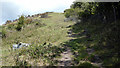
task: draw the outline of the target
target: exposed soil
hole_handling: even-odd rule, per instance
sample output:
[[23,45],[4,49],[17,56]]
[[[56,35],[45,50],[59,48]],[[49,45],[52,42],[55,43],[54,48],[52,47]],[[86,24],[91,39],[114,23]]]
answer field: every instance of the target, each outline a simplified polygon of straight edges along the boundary
[[73,63],[73,58],[72,57],[73,55],[70,48],[66,47],[64,48],[66,48],[64,52],[62,54],[61,52],[61,57],[62,58],[58,59],[58,66],[72,66],[73,65],[72,61]]

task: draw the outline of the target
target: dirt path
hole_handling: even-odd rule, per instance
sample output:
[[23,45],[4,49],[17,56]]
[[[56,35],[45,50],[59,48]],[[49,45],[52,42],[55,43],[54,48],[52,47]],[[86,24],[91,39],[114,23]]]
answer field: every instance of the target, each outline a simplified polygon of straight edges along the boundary
[[[71,58],[75,55],[72,54],[70,47],[69,49],[69,45],[63,45],[65,46],[65,50],[62,54],[61,52],[61,57],[62,58],[58,59],[58,66],[73,66],[74,65],[73,60],[73,58]],[[95,54],[94,60],[95,61],[90,63],[92,64],[101,68],[102,68],[101,64],[103,63],[100,63],[100,58],[96,55]],[[88,54],[91,55],[94,51],[94,49],[88,48],[86,49]],[[68,36],[71,37],[71,36],[74,37],[76,35],[73,35],[71,30],[68,31]]]
[[64,52],[62,54],[61,52],[61,57],[62,58],[58,59],[58,66],[72,66],[74,64],[72,62],[73,58],[72,57],[73,55],[70,48],[66,47],[64,48],[66,48]]
[[[65,51],[61,53],[61,57],[62,58],[58,59],[58,66],[73,66],[73,56],[74,56],[70,48],[69,49],[69,45],[64,45]],[[72,35],[72,31],[69,31],[68,34],[68,36]]]

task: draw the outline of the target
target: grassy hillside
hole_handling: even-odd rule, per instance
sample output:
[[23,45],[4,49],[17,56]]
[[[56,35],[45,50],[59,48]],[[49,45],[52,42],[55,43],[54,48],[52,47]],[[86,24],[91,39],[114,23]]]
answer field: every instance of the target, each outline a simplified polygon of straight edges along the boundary
[[[37,64],[34,63],[38,62],[40,62],[37,65],[43,65],[49,64],[53,58],[51,58],[57,55],[56,50],[61,50],[62,46],[61,43],[62,43],[69,40],[70,39],[72,38],[68,37],[67,36],[67,32],[69,28],[65,28],[68,26],[74,24],[73,22],[64,22],[64,15],[61,13],[49,13],[48,17],[50,18],[44,18],[34,17],[34,20],[40,20],[38,21],[40,25],[36,25],[36,22],[26,25],[24,27],[21,31],[17,31],[13,28],[14,29],[9,29],[8,26],[6,26],[2,29],[5,30],[6,34],[6,38],[3,38],[2,45],[3,45],[2,47],[2,51],[3,57],[2,55],[3,61],[3,65],[20,65],[24,64],[25,61],[27,64],[25,65],[35,65]],[[21,49],[14,51],[12,49],[12,45],[17,43],[18,42],[30,43],[32,44],[31,47],[30,47],[26,49]],[[37,52],[35,55],[34,51],[35,53],[37,50],[36,48],[38,48],[40,53]],[[50,51],[53,54],[49,54]],[[21,58],[22,56],[22,60],[23,62],[21,62]],[[49,45],[50,45],[50,47],[46,47]],[[33,63],[29,63],[29,62],[33,62]],[[59,51],[58,54],[60,53]],[[43,45],[44,43],[44,47]],[[18,56],[20,57],[17,57]],[[9,59],[10,58],[12,59]]]
[[[110,47],[108,44],[115,41],[108,40],[104,40],[108,38],[106,38],[106,34],[110,36],[112,38],[116,38],[113,34],[112,36],[111,30],[114,30],[116,25],[119,26],[119,21],[107,24],[107,25],[104,23],[98,23],[99,21],[94,21],[90,19],[86,20],[87,21],[82,21],[82,19],[80,23],[75,23],[71,21],[67,22],[64,22],[64,18],[65,18],[63,13],[49,13],[47,18],[43,18],[35,17],[32,19],[34,20],[33,22],[29,24],[25,24],[22,30],[20,31],[15,31],[17,30],[13,27],[10,27],[9,29],[9,25],[5,26],[3,26],[3,30],[5,34],[5,37],[2,38],[2,57],[3,66],[20,66],[24,65],[29,66],[34,66],[55,65],[59,65],[60,61],[59,63],[57,60],[61,59],[62,58],[66,56],[67,50],[72,51],[67,53],[73,54],[71,55],[67,54],[68,56],[66,57],[71,59],[70,56],[72,56],[72,60],[67,62],[60,62],[63,63],[65,64],[72,61],[72,65],[79,66],[85,66],[85,68],[90,68],[90,67],[94,68],[108,66],[115,66],[119,63],[119,59],[116,51],[118,46],[115,47],[111,46],[115,44],[111,43]],[[19,42],[28,43],[32,44],[28,47],[24,48],[22,48],[15,50],[12,49],[12,45],[17,43]],[[61,56],[62,53],[65,56]],[[113,26],[112,27],[112,28],[109,27]]]

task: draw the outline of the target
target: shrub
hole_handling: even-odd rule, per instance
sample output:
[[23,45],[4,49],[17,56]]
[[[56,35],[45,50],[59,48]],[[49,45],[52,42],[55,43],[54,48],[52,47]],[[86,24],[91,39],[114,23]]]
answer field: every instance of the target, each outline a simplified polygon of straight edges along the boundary
[[36,25],[39,25],[39,22],[36,22]]
[[66,18],[68,18],[72,15],[71,12],[72,14],[74,10],[72,9],[66,9],[64,12]]
[[19,31],[22,29],[22,25],[17,25],[16,30]]
[[4,29],[2,29],[2,38],[6,38],[6,30]]
[[16,30],[19,31],[21,30],[24,24],[24,16],[22,15],[19,19],[19,21],[17,25]]
[[0,32],[2,32],[2,27],[4,26],[0,26]]

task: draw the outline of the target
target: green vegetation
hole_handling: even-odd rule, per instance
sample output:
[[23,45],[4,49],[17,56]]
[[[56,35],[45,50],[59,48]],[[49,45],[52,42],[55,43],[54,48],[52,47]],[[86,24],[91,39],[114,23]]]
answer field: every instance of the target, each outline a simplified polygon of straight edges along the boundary
[[88,68],[99,68],[95,66],[94,67],[91,63],[87,62],[83,62],[85,63],[81,63],[79,66],[79,67]]
[[5,38],[6,36],[6,30],[4,29],[2,29],[2,38]]
[[[60,55],[60,54],[63,50],[63,48],[58,47],[60,46],[55,46],[49,43],[50,44],[40,45],[31,45],[31,47],[24,49],[22,49],[16,52],[18,53],[13,56],[16,58],[14,58],[16,65],[21,66],[22,65],[28,65],[26,66],[33,65],[29,62],[33,62],[33,64],[38,65],[39,65],[39,63],[42,65],[53,65],[57,63],[54,62],[54,58]],[[25,64],[23,62],[23,61],[27,63]],[[34,60],[29,60],[32,59]]]
[[21,16],[19,19],[19,21],[16,28],[19,32],[21,30],[24,24],[24,16]]
[[[73,58],[72,63],[73,65],[88,68],[94,68],[110,66],[113,68],[116,68],[120,62],[119,53],[120,55],[119,46],[119,34],[120,28],[119,30],[120,24],[120,11],[119,6],[120,8],[120,3],[99,3],[95,2],[85,3],[77,2],[75,1],[71,6],[71,8],[64,11],[64,15],[63,13],[48,13],[48,17],[44,18],[36,17],[29,18],[29,19],[22,16],[19,18],[19,22],[16,24],[10,24],[2,28],[2,49],[3,57],[2,55],[3,62],[3,66],[6,65],[11,66],[15,65],[20,66],[33,66],[54,65],[58,65],[59,62],[55,59],[59,59],[61,55],[61,53],[65,52],[67,48],[69,48],[73,54],[72,57]],[[17,43],[20,42],[28,43],[32,44],[28,47],[25,47],[15,50],[12,49],[12,45]],[[75,23],[72,21],[64,22],[65,17],[68,18],[72,17],[82,21],[78,21]]]
[[2,26],[0,26],[0,32],[2,32]]
[[[72,28],[72,32],[74,32],[74,34],[77,39],[72,40],[72,43],[71,41],[67,42],[67,44],[71,44],[71,49],[75,52],[77,56],[75,57],[75,61],[81,62],[82,58],[92,62],[97,62],[104,63],[101,65],[105,66],[109,66],[116,67],[120,63],[119,52],[119,42],[118,40],[119,34],[120,20],[120,13],[119,13],[120,11],[119,6],[120,8],[120,3],[96,3],[90,2],[92,3],[86,3],[74,2],[74,3],[69,10],[65,10],[65,17],[67,13],[73,17],[76,17],[82,21],[80,22],[79,22],[71,27]],[[95,51],[91,52],[93,53],[89,55],[85,53],[87,49],[91,49]],[[70,9],[74,10],[73,13],[68,13],[71,11],[69,11]],[[97,54],[98,57],[99,55],[99,60],[97,59],[95,59]],[[108,7],[109,7],[109,9],[105,9]],[[77,10],[75,9],[79,9],[79,11]],[[82,46],[82,50],[81,48]]]
[[[32,18],[33,20],[31,24],[24,24],[24,26],[21,31],[16,31],[16,29],[12,29],[12,30],[7,28],[8,26],[3,27],[3,31],[4,29],[6,32],[6,38],[2,38],[2,50],[3,66],[6,65],[10,66],[11,65],[25,65],[30,66],[39,65],[37,66],[44,65],[55,65],[56,63],[56,61],[53,61],[54,58],[59,57],[61,52],[64,51],[64,46],[60,43],[62,43],[72,38],[67,37],[67,31],[70,29],[66,27],[75,23],[71,22],[68,22],[70,23],[64,22],[64,14],[60,13],[49,13],[50,18],[42,18],[36,17]],[[12,49],[12,45],[18,43],[16,42],[31,43],[32,45],[30,47],[24,48],[19,49],[15,51]],[[9,59],[10,58],[12,59]]]
[[72,9],[67,9],[63,12],[66,12],[64,13],[66,18],[68,18],[73,14],[70,14],[74,12],[74,10]]

